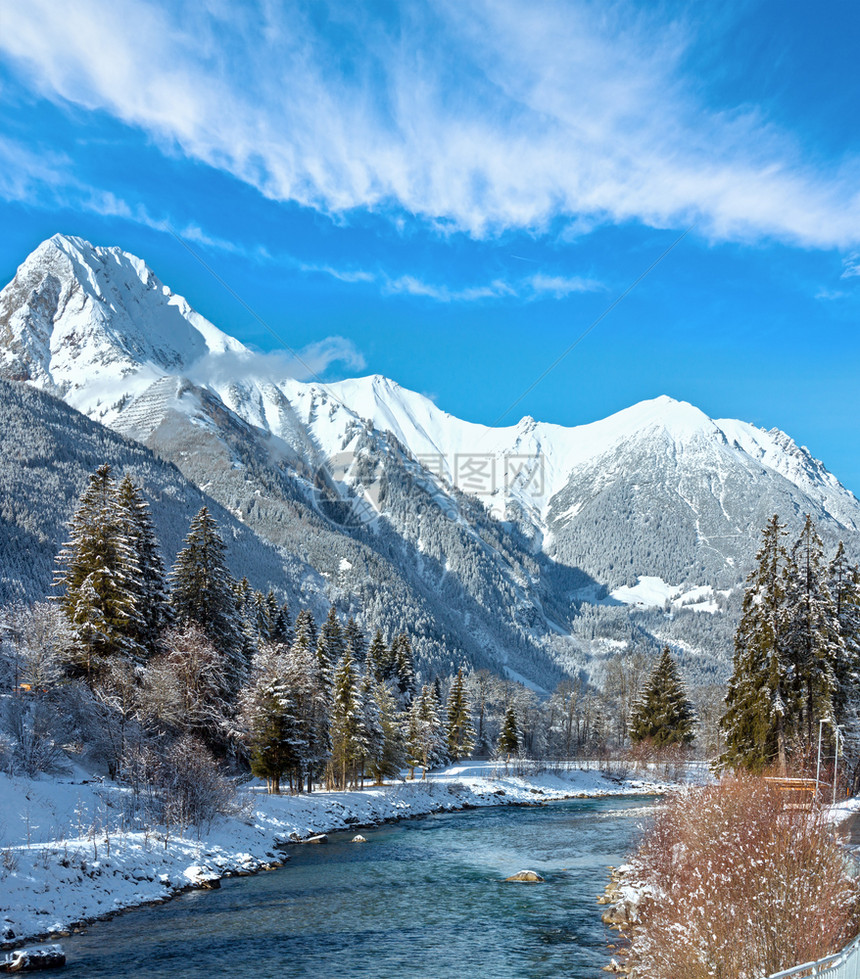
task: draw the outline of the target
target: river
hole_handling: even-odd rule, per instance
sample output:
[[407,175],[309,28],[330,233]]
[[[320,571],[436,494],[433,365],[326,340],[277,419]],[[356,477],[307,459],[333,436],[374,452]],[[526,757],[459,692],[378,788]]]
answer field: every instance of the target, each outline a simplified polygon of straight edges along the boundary
[[[651,800],[640,798],[607,798],[554,803],[540,808],[498,807],[422,817],[363,831],[367,844],[351,844],[352,833],[331,834],[329,845],[291,847],[291,859],[281,870],[225,880],[220,890],[189,892],[164,905],[130,912],[63,941],[69,959],[64,978],[195,979],[228,976],[238,979],[448,979],[539,979],[543,978],[598,979],[607,963],[610,934],[602,924],[596,898],[607,882],[607,865],[621,863],[632,846]],[[543,884],[502,883],[503,878],[523,869],[534,869],[547,879]]]

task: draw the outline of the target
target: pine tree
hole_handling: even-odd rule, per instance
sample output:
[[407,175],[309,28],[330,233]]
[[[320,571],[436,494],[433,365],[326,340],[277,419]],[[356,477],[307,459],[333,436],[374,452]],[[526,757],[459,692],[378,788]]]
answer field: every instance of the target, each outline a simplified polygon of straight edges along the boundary
[[131,622],[133,638],[149,657],[159,651],[159,637],[172,619],[164,566],[149,509],[141,490],[126,473],[118,488],[117,498],[124,534],[134,556],[135,574],[130,581],[137,616]]
[[182,549],[178,555],[170,576],[171,584],[171,600],[179,625],[196,624],[229,660],[234,677],[238,682],[244,674],[247,664],[242,660],[243,640],[240,618],[236,610],[236,584],[226,565],[225,558],[226,548],[213,518],[204,505],[192,521]]
[[[382,757],[385,745],[385,737],[382,724],[381,713],[374,686],[375,680],[365,673],[359,685],[359,706],[355,741],[356,759],[362,788],[364,785],[365,771],[368,766],[372,769]],[[351,654],[352,648],[352,640],[348,645]]]
[[808,514],[802,532],[792,549],[786,575],[786,654],[796,680],[797,694],[802,705],[802,724],[796,726],[808,749],[814,744],[819,719],[833,722],[835,718],[834,703],[837,686],[837,670],[844,653],[836,605],[829,591],[822,542]]
[[726,699],[726,711],[721,721],[726,738],[726,749],[719,762],[726,767],[740,766],[759,771],[776,761],[784,771],[792,719],[797,710],[796,683],[786,650],[786,574],[788,556],[782,542],[786,531],[775,514],[763,531],[761,547],[756,557],[757,565],[747,578],[749,584],[743,600],[742,616],[736,633],[732,675]]
[[423,768],[422,780],[426,777],[427,770],[446,760],[445,747],[445,731],[439,716],[437,699],[432,686],[425,685],[410,706],[407,721],[407,762],[414,778],[414,769],[419,765]]
[[89,483],[70,522],[70,539],[57,557],[58,569],[54,583],[64,589],[59,602],[74,633],[79,656],[88,678],[92,679],[103,659],[118,655],[137,657],[143,652],[135,638],[142,626],[135,589],[139,582],[139,572],[134,551],[127,535],[127,522],[119,505],[110,466],[104,464],[90,478]]
[[411,704],[414,695],[416,682],[411,644],[408,636],[404,633],[396,637],[392,645],[395,665],[395,672],[398,700],[402,707]]
[[518,756],[520,749],[520,738],[516,712],[512,703],[506,707],[504,722],[498,741],[498,751],[506,760],[512,756]]
[[630,738],[633,743],[648,741],[658,748],[674,745],[683,746],[689,745],[694,739],[694,716],[692,706],[687,697],[676,665],[668,646],[665,646],[643,692],[634,705],[631,716]]
[[358,665],[363,665],[366,659],[367,653],[367,643],[364,634],[357,624],[354,618],[350,617],[347,622],[343,630],[343,639],[344,645],[350,645],[352,650],[353,659]]
[[[342,658],[346,648],[344,640],[343,630],[338,620],[336,608],[332,604],[327,617],[320,630],[318,640],[318,652],[332,669]],[[355,658],[353,654],[352,659],[354,664]]]
[[471,707],[465,685],[462,667],[452,683],[447,703],[447,747],[449,756],[456,761],[470,756],[475,745],[475,733],[471,717]]
[[301,789],[300,769],[307,749],[307,745],[296,695],[295,677],[291,675],[291,666],[283,646],[263,644],[254,658],[252,679],[241,695],[241,714],[247,729],[246,740],[250,750],[250,764],[252,773],[258,777],[266,778],[269,793],[280,793],[282,779],[289,774],[292,788],[296,780]]
[[358,687],[356,669],[349,650],[346,650],[335,670],[332,697],[331,729],[332,749],[332,763],[338,787],[344,788],[348,786],[350,778],[355,782],[355,766],[358,755],[357,741],[359,730],[361,702]]
[[384,779],[396,777],[404,763],[406,754],[401,718],[396,702],[386,683],[377,679],[373,681],[372,693],[377,705],[382,736],[382,745],[381,752],[369,762],[368,770],[378,785],[382,784]]

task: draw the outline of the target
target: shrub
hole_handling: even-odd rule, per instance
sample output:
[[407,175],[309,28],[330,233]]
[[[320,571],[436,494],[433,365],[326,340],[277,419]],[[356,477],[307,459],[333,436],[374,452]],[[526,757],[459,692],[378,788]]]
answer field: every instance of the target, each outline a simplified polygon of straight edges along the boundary
[[66,757],[61,745],[68,732],[68,723],[54,704],[43,698],[28,702],[9,698],[1,705],[0,732],[3,732],[0,747],[3,768],[13,774],[33,777],[44,772],[53,773],[66,769]]
[[632,861],[635,875],[653,890],[640,903],[639,923],[631,935],[630,956],[631,976],[653,979],[756,979],[836,951],[856,935],[860,922],[860,884],[850,873],[845,856],[818,812],[784,810],[782,798],[761,779],[732,777],[711,786],[680,791],[662,806]]
[[243,800],[237,796],[233,782],[222,774],[217,762],[203,743],[190,735],[182,735],[165,749],[156,750],[148,746],[133,746],[123,759],[123,773],[132,792],[132,805],[129,815],[141,816],[146,822],[157,821],[168,827],[178,827],[181,831],[188,827],[208,825],[219,815],[243,815]]

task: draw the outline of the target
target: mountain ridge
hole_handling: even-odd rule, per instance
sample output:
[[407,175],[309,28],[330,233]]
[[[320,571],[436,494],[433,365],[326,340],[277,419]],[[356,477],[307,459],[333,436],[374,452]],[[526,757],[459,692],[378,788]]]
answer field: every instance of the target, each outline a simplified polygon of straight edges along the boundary
[[[260,537],[321,571],[331,594],[342,595],[336,553],[368,570],[355,589],[382,615],[376,595],[395,577],[401,598],[427,626],[427,656],[449,660],[458,644],[481,661],[480,644],[517,675],[557,675],[552,662],[583,669],[597,641],[670,641],[712,664],[725,666],[735,598],[754,554],[759,529],[773,512],[781,512],[792,526],[800,513],[812,512],[829,544],[843,536],[850,551],[860,551],[860,502],[819,462],[778,428],[768,432],[740,420],[711,418],[690,403],[661,395],[584,425],[569,427],[524,418],[500,429],[458,419],[422,396],[379,374],[328,383],[284,377],[283,361],[256,353],[208,322],[158,279],[143,261],[117,248],[95,248],[81,239],[55,235],[30,255],[0,294],[0,375],[46,389],[91,417],[173,461],[190,481],[205,489]],[[671,595],[672,621],[647,618],[636,595]]]

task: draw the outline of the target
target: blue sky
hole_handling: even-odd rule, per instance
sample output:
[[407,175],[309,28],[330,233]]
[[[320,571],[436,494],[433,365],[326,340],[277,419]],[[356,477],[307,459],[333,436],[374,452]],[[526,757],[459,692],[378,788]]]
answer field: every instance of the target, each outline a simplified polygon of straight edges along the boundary
[[[370,3],[143,3],[133,0],[78,0],[60,13],[55,0],[0,1],[0,275],[5,281],[37,242],[59,230],[139,254],[169,286],[222,328],[265,351],[279,343],[182,243],[186,242],[289,348],[304,349],[336,336],[319,360],[327,378],[378,371],[430,396],[455,415],[487,423],[513,423],[524,414],[565,424],[584,423],[661,392],[694,403],[710,414],[785,429],[859,494],[860,316],[860,7],[854,2],[635,3],[490,0]],[[689,227],[689,233],[534,390],[503,414],[577,337]]]

